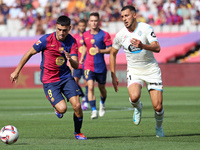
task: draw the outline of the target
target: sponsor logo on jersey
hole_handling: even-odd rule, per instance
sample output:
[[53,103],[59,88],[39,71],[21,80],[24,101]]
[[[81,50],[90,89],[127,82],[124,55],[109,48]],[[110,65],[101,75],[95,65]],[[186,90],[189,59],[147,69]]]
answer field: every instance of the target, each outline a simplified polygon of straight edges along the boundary
[[94,47],[92,47],[89,49],[89,53],[92,55],[96,55],[96,51]]
[[83,47],[84,46],[80,46],[78,50],[79,50],[79,53],[82,53]]
[[138,53],[142,51],[142,49],[136,47],[130,44],[128,48],[128,50],[132,53]]
[[51,45],[51,47],[57,46],[55,45]]
[[63,65],[65,62],[65,61],[64,57],[60,56],[56,58],[56,64],[59,66]]
[[64,47],[59,47],[59,52],[62,53],[64,52]]
[[39,39],[36,43],[36,45],[40,45],[38,44],[42,43]]

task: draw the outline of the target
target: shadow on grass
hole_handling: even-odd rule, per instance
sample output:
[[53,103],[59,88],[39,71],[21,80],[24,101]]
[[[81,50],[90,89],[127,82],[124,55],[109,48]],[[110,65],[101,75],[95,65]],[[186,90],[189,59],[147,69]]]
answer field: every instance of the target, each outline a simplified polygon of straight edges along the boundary
[[[104,139],[119,138],[123,138],[127,137],[132,138],[137,138],[142,137],[140,138],[145,137],[153,137],[158,138],[154,135],[140,135],[142,136],[138,135],[136,136],[110,136],[96,137],[87,137],[87,139]],[[182,137],[187,136],[200,136],[200,133],[195,133],[193,134],[184,134],[170,135],[164,135],[167,137],[179,137],[184,136]]]

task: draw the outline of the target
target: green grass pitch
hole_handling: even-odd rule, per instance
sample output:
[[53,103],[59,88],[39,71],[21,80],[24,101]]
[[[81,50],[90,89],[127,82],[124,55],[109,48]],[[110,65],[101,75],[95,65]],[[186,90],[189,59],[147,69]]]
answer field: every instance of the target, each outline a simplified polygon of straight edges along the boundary
[[[61,120],[57,118],[51,105],[46,99],[42,89],[10,89],[0,90],[0,128],[10,124],[16,126],[19,132],[19,138],[17,142],[12,145],[7,145],[1,142],[0,143],[0,150],[80,150],[129,150],[138,149],[143,150],[153,150],[157,149],[166,150],[195,150],[200,149],[200,87],[165,87],[163,95],[164,99],[164,106],[165,114],[163,126],[166,137],[164,138],[155,138],[155,124],[154,113],[149,95],[145,87],[142,90],[142,94],[141,99],[143,106],[142,120],[139,126],[135,126],[132,119],[133,113],[133,109],[130,104],[128,98],[127,87],[120,87],[118,93],[115,93],[113,87],[107,87],[108,94],[106,104],[106,113],[104,117],[93,120],[90,119],[90,111],[84,111],[84,119],[82,128],[82,132],[87,136],[88,140],[84,141],[75,140],[73,133],[74,132],[73,121],[73,111],[69,102],[68,104],[68,111]],[[96,87],[95,92],[97,100],[97,109],[99,106],[99,92]]]

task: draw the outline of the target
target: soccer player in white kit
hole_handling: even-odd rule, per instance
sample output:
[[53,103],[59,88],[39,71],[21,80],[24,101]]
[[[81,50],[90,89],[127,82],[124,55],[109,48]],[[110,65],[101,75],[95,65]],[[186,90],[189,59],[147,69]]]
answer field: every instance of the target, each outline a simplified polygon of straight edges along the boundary
[[161,72],[157,62],[154,57],[153,52],[160,53],[160,46],[158,42],[157,38],[151,26],[145,23],[137,22],[136,17],[136,11],[135,7],[131,6],[124,6],[121,11],[121,17],[123,21],[125,26],[117,33],[113,41],[112,49],[110,53],[110,65],[112,81],[114,88],[117,93],[118,89],[118,79],[115,74],[116,58],[119,48],[123,47],[126,55],[127,63],[127,84],[129,95],[129,102],[133,105],[134,109],[133,121],[138,126],[141,120],[142,104],[140,100],[141,92],[142,87],[145,82],[150,95],[155,112],[156,128],[155,126],[156,133],[156,137],[165,137],[162,126],[164,114],[164,110],[162,104],[163,98],[162,94],[163,88],[161,76]]

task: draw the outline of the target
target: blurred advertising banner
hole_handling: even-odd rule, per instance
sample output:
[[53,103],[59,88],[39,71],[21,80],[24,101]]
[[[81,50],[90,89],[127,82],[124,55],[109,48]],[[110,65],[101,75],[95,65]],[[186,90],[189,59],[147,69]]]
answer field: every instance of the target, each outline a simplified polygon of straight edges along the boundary
[[[199,76],[200,72],[200,63],[187,63],[183,64],[171,63],[169,64],[159,64],[160,67],[162,72],[163,84],[165,86],[200,86],[200,80]],[[40,70],[39,66],[30,66],[26,67],[26,65],[21,71],[19,78],[17,83],[11,83],[10,78],[10,74],[14,71],[15,67],[4,68],[0,68],[0,89],[13,88],[42,88],[42,84],[40,81]],[[116,68],[116,74],[119,80],[119,86],[126,86],[126,65],[122,64],[118,64]],[[108,64],[107,81],[106,86],[112,86],[112,82],[111,73]],[[79,84],[83,85],[83,79],[81,79]]]

